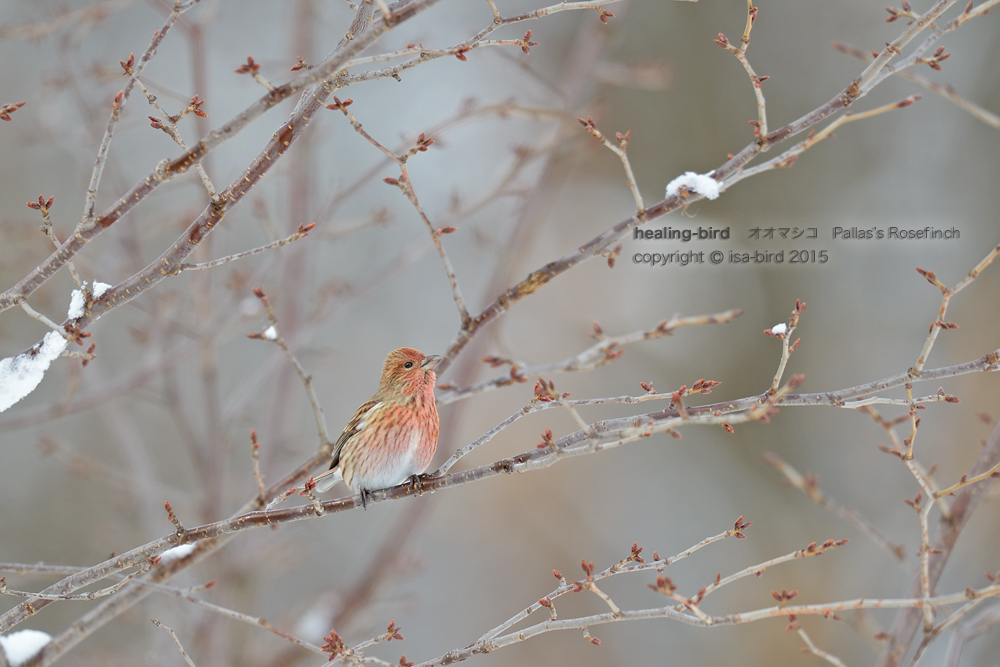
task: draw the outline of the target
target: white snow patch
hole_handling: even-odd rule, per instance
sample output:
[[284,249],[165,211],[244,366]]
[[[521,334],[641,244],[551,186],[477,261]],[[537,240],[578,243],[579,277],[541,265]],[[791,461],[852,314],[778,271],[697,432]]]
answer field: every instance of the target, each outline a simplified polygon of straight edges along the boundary
[[781,335],[787,333],[787,327],[786,323],[781,323],[772,327],[771,330],[772,335]]
[[93,297],[96,299],[101,297],[106,291],[112,287],[112,285],[106,283],[94,281],[92,288]]
[[160,563],[163,564],[186,557],[195,550],[195,544],[184,544],[170,549],[162,553]]
[[30,660],[47,644],[51,641],[51,636],[44,632],[30,629],[16,632],[0,637],[0,645],[11,667],[19,667]]
[[67,340],[56,331],[51,331],[28,352],[8,358],[0,359],[0,412],[4,411],[32,392],[41,381],[52,360],[56,359],[67,346]]
[[720,183],[707,174],[698,174],[689,171],[671,181],[666,187],[666,196],[678,196],[682,187],[690,192],[699,194],[711,200],[718,198],[719,194]]
[[75,319],[83,316],[85,307],[85,298],[83,292],[80,290],[74,290],[71,295],[71,300],[67,315],[68,319]]
[[268,340],[276,340],[278,336],[276,328],[272,325],[265,329],[262,335]]

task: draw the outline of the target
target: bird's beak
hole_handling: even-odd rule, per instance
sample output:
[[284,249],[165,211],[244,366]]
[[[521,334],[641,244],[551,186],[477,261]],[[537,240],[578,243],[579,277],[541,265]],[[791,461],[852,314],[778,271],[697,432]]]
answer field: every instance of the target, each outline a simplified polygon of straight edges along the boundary
[[441,360],[441,357],[437,355],[427,355],[421,363],[421,368],[428,370],[434,370],[435,368]]

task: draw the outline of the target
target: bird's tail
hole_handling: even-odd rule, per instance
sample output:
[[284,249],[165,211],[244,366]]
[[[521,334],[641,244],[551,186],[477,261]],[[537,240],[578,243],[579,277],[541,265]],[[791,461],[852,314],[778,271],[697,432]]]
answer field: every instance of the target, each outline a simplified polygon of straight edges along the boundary
[[330,470],[320,475],[313,478],[313,480],[316,484],[315,490],[318,492],[325,492],[331,488],[343,479],[340,468],[338,467]]

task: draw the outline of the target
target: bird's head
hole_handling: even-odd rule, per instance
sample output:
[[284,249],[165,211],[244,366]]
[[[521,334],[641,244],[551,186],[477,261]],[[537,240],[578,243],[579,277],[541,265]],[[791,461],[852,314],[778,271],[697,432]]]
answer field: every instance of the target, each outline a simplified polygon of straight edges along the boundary
[[421,352],[412,348],[400,348],[388,354],[385,361],[380,386],[380,391],[400,393],[406,396],[413,396],[421,393],[432,396],[436,378],[434,370],[440,360],[436,355],[425,355]]

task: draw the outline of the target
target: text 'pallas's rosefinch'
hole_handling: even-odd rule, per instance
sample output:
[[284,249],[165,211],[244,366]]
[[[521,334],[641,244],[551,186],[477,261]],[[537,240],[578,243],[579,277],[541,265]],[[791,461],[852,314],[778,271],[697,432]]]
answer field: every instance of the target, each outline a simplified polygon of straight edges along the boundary
[[336,442],[330,470],[314,479],[317,491],[325,491],[342,479],[356,494],[399,485],[408,478],[422,473],[429,465],[435,453],[439,431],[439,421],[434,394],[436,376],[434,369],[441,358],[437,356],[427,356],[413,348],[400,348],[388,354],[384,363],[379,389],[372,398],[359,407]]

